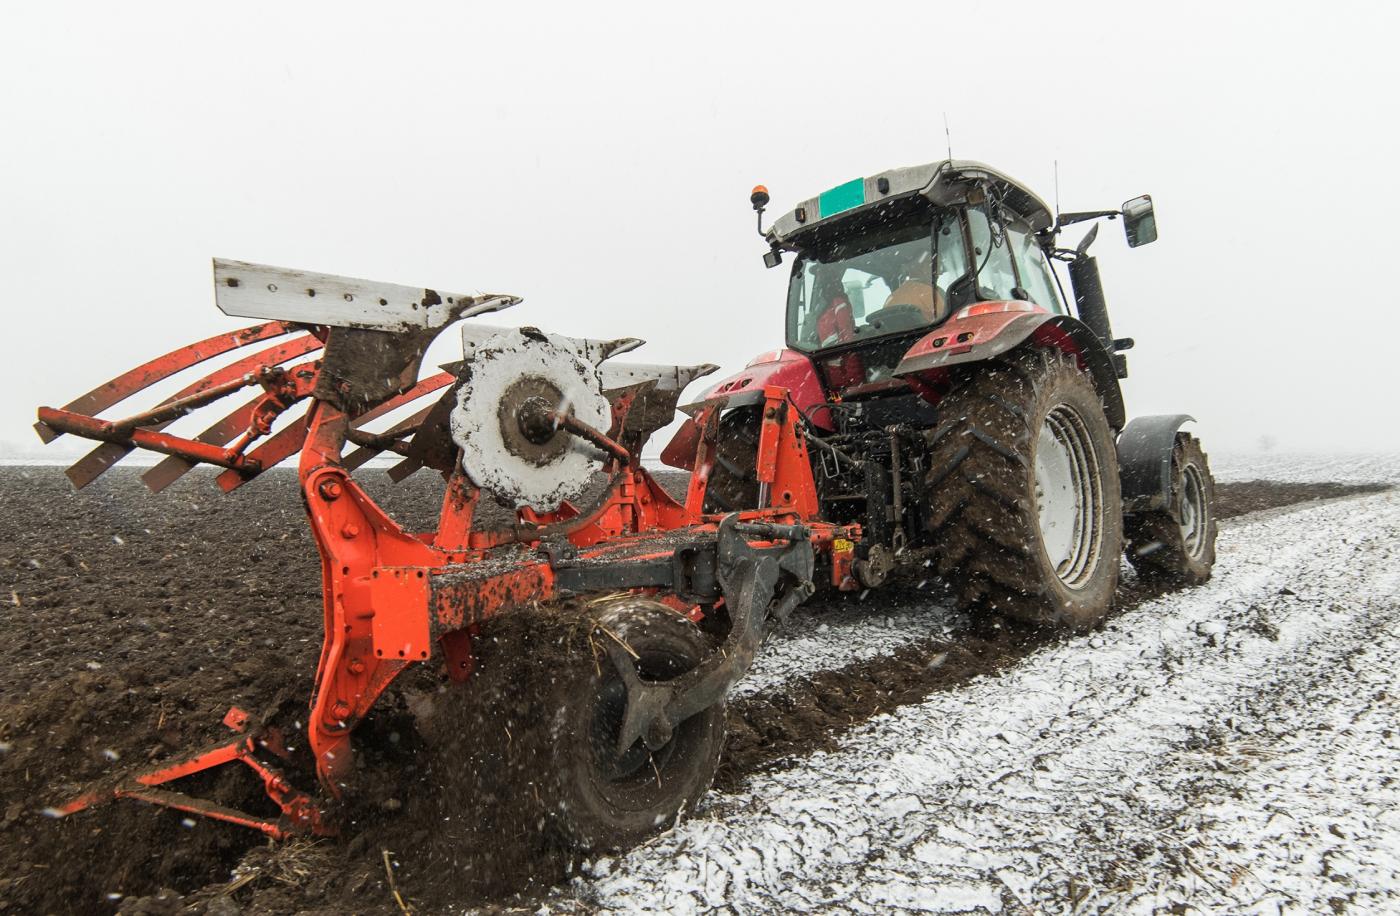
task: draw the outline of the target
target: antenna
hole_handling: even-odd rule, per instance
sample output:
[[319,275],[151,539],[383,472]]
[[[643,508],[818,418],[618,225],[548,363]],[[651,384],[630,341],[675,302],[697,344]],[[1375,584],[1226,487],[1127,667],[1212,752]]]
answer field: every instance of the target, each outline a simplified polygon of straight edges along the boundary
[[1061,212],[1060,201],[1058,175],[1058,160],[1053,160],[1054,170],[1054,183],[1055,205],[1055,223],[1058,227],[1060,212]]
[[943,117],[947,142],[948,160],[951,162],[953,158],[952,154],[951,135],[947,114],[945,110],[943,113]]

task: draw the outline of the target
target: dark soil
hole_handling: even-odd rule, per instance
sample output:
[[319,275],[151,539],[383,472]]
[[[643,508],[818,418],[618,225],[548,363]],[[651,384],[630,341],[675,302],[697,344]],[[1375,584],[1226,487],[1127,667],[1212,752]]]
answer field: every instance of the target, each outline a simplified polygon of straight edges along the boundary
[[1247,482],[1216,484],[1216,502],[1218,517],[1225,518],[1309,501],[1381,492],[1389,489],[1389,485],[1376,483],[1354,484],[1328,483],[1285,483],[1255,480]]
[[[0,912],[400,912],[386,877],[383,850],[389,849],[397,887],[412,901],[502,901],[561,881],[574,863],[535,828],[540,820],[518,801],[529,788],[529,766],[499,767],[500,718],[475,723],[482,740],[472,753],[480,770],[515,773],[503,785],[453,786],[451,799],[440,793],[443,739],[433,710],[499,708],[501,704],[461,690],[448,694],[435,670],[420,665],[404,676],[357,733],[358,794],[342,840],[270,845],[252,831],[124,800],[63,820],[42,812],[100,777],[228,736],[219,721],[233,703],[256,713],[278,710],[295,737],[321,645],[319,561],[289,472],[276,471],[227,497],[217,492],[209,474],[195,473],[157,497],[146,494],[134,472],[118,469],[76,494],[57,468],[4,468],[0,470],[0,589],[6,634],[0,683]],[[1019,659],[1051,637],[984,621],[950,644],[918,646],[734,704],[720,786],[831,743],[854,723]],[[441,482],[425,473],[395,488],[380,471],[360,474],[370,493],[411,529],[432,527],[438,510]],[[1383,488],[1253,483],[1218,486],[1220,516]],[[272,812],[251,774],[228,767],[198,779],[189,791],[256,812]],[[510,639],[502,629],[498,646],[482,644],[483,672]],[[476,691],[500,691],[499,681],[483,678]],[[293,780],[312,789],[309,773],[296,773]]]

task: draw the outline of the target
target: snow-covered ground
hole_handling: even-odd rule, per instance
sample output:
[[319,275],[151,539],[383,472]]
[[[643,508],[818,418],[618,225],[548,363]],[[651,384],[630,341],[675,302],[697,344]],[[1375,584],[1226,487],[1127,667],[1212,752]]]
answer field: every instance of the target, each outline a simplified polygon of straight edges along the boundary
[[1326,456],[1321,455],[1277,453],[1211,453],[1208,458],[1216,480],[1228,481],[1263,480],[1300,483],[1329,482],[1349,484],[1375,482],[1400,483],[1400,453],[1386,453]]
[[838,669],[868,659],[890,655],[899,649],[926,639],[950,635],[959,617],[941,597],[941,590],[931,582],[920,583],[929,587],[929,598],[893,608],[881,593],[871,593],[871,606],[879,602],[879,611],[859,600],[843,600],[841,596],[823,596],[822,600],[836,606],[830,609],[804,607],[770,638],[756,658],[753,666],[729,695],[735,699],[769,691],[813,672]]
[[[606,908],[655,911],[816,909],[826,911],[1147,912],[1179,905],[1214,913],[1400,910],[1400,735],[1395,730],[1400,686],[1394,659],[1400,646],[1400,494],[1385,493],[1241,519],[1222,529],[1216,578],[1201,588],[1146,602],[1117,617],[1108,630],[1047,647],[998,676],[986,676],[874,720],[846,735],[838,751],[811,755],[782,770],[753,776],[736,794],[713,794],[690,819],[618,860],[602,860],[549,901],[546,908],[568,909],[578,900]],[[784,641],[755,689],[773,689],[806,668],[839,666],[840,627],[857,625],[837,611]],[[918,613],[890,613],[884,636],[901,640],[940,633],[947,612]],[[1319,472],[1334,480],[1347,472],[1334,462]],[[866,620],[866,637],[884,638]]]
[[[871,604],[880,606],[876,613],[862,600],[852,601],[836,596],[824,596],[817,600],[836,605],[835,610],[807,607],[771,638],[757,658],[753,667],[731,694],[736,699],[760,693],[811,672],[836,669],[857,662],[890,654],[900,648],[933,637],[948,636],[958,619],[941,598],[936,580],[925,580],[930,599],[891,606],[883,594],[873,592]],[[1400,483],[1400,454],[1352,456],[1281,456],[1269,454],[1227,454],[1222,457],[1211,456],[1213,474],[1221,481],[1265,480],[1301,483],[1324,482],[1360,483],[1373,482]],[[1227,518],[1221,527],[1228,528],[1240,522]],[[1125,561],[1122,575],[1133,576]]]

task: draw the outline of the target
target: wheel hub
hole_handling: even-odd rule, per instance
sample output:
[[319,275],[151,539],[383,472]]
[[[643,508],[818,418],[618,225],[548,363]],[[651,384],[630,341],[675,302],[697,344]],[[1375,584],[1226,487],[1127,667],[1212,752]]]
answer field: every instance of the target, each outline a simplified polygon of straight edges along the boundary
[[1182,537],[1182,541],[1186,554],[1193,559],[1200,557],[1204,548],[1208,523],[1207,504],[1204,481],[1199,470],[1194,464],[1186,465],[1183,475],[1179,509],[1179,521]]
[[1049,411],[1038,434],[1034,462],[1035,486],[1041,541],[1047,557],[1062,582],[1072,588],[1080,587],[1089,579],[1097,564],[1101,537],[1099,526],[1101,494],[1099,490],[1099,464],[1086,425],[1071,407],[1061,404]]
[[557,429],[545,417],[545,412],[557,408],[564,398],[559,388],[547,379],[529,374],[515,381],[501,397],[497,413],[502,441],[506,449],[513,455],[538,466],[546,466],[564,454],[569,445],[570,435]]
[[595,763],[601,776],[609,782],[625,782],[635,778],[640,771],[649,764],[659,767],[663,766],[671,751],[670,742],[653,752],[641,738],[619,753],[617,744],[626,708],[627,695],[625,686],[621,680],[610,680],[600,691],[596,703],[591,737]]

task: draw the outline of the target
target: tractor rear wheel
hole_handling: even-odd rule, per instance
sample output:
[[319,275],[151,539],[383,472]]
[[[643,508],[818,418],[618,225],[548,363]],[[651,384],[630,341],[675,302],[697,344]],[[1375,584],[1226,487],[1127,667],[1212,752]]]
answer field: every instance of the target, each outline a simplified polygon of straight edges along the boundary
[[1157,584],[1184,586],[1200,585],[1209,580],[1214,562],[1217,525],[1214,510],[1214,486],[1206,456],[1198,439],[1186,433],[1178,433],[1171,459],[1171,509],[1129,515],[1125,520],[1128,559],[1142,579]]
[[725,707],[721,701],[677,725],[670,742],[652,752],[641,739],[619,754],[617,744],[627,700],[626,687],[604,643],[615,639],[627,647],[643,680],[663,681],[678,677],[698,665],[710,650],[706,639],[692,622],[658,602],[626,597],[594,616],[588,634],[589,651],[577,654],[569,668],[558,672],[550,731],[553,749],[550,775],[552,815],[573,847],[592,850],[630,846],[674,821],[680,811],[693,808],[712,783],[725,735]]
[[1094,625],[1109,611],[1117,586],[1123,538],[1121,499],[1114,438],[1093,383],[1073,357],[1060,351],[1031,348],[970,368],[938,405],[940,420],[930,435],[930,469],[926,477],[927,517],[938,573],[952,584],[962,607],[983,607],[1032,624],[1083,630]]
[[719,421],[715,446],[715,459],[710,475],[703,507],[705,512],[730,512],[757,507],[759,486],[756,469],[757,451],[761,427],[760,409],[756,407],[743,407],[726,412]]

